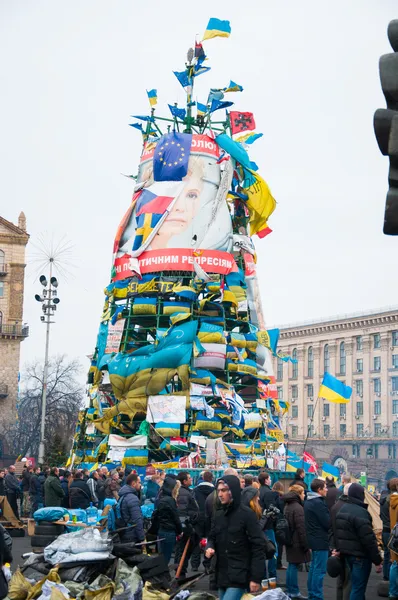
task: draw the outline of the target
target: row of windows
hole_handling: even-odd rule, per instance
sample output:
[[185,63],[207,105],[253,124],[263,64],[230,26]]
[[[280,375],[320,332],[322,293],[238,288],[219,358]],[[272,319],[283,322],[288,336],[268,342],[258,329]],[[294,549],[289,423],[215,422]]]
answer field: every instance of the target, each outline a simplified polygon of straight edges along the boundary
[[[346,359],[345,342],[341,342],[339,349],[339,373],[344,376],[346,372]],[[314,377],[314,352],[311,345],[307,351],[307,377]],[[323,369],[326,374],[330,368],[330,363],[329,344],[325,344],[323,351]],[[292,374],[293,380],[298,378],[297,347],[292,350],[292,361],[293,365]],[[283,361],[279,357],[277,364],[277,379],[283,379]],[[381,360],[380,356],[375,356],[373,360],[373,371],[380,371],[381,367]],[[380,338],[380,333],[373,334],[373,347],[375,350],[381,347]],[[398,346],[398,331],[393,331],[391,335],[392,346]],[[362,335],[356,336],[356,346],[358,351],[362,351]],[[363,359],[357,359],[357,373],[363,373]],[[393,355],[393,367],[398,369],[398,354]]]
[[[375,400],[373,404],[373,415],[381,415],[382,405],[380,400]],[[356,403],[356,416],[363,416],[364,412],[364,407],[362,401]],[[314,412],[314,405],[310,403],[307,407],[307,418],[313,418]],[[327,402],[323,406],[323,417],[330,417],[330,406]],[[294,405],[293,404],[291,412],[291,418],[298,418],[298,406]],[[393,400],[392,413],[394,414],[398,414],[398,400]],[[346,416],[346,405],[340,404],[340,416]]]
[[[342,341],[340,348],[339,375],[346,375],[346,359],[344,343]],[[307,377],[314,377],[313,354],[312,347],[308,348]],[[283,360],[278,358],[277,367],[277,380],[283,380]],[[373,371],[377,372],[381,371],[381,357],[376,355],[373,359]],[[363,359],[356,359],[356,373],[363,373]],[[325,354],[324,367],[324,372],[328,372],[330,368],[329,351],[327,351],[327,358]],[[292,379],[298,379],[298,366],[297,362],[293,364]],[[398,368],[398,354],[394,354],[392,357],[392,368]],[[294,357],[295,349],[292,354],[292,359],[295,360]],[[325,347],[325,352],[326,354],[326,349],[327,345]]]
[[[373,391],[376,395],[381,393],[381,378],[373,378]],[[363,396],[363,379],[359,379],[355,381],[355,389],[356,395]],[[390,378],[391,382],[391,392],[398,392],[398,376]],[[314,398],[314,388],[313,384],[307,384],[306,387],[307,398]],[[291,385],[291,398],[298,399],[299,395],[298,385]],[[279,400],[283,400],[283,387],[278,385],[277,390],[277,396]]]
[[[374,428],[374,436],[378,437],[382,436],[385,432],[382,427],[381,423],[375,423]],[[364,437],[364,425],[361,423],[356,425],[356,437]],[[340,424],[339,435],[342,438],[346,437],[347,432],[347,428],[346,424]],[[330,437],[331,431],[330,425],[326,424],[323,427],[323,437]],[[393,437],[398,437],[398,421],[393,423],[392,434]],[[308,429],[308,433],[309,437],[313,437],[315,434],[314,426],[309,424]],[[293,438],[298,436],[298,426],[292,424],[292,436]],[[391,454],[393,455],[392,458],[396,458],[396,451],[394,446],[394,450]],[[376,454],[374,458],[377,458]],[[376,449],[378,447],[375,445]]]

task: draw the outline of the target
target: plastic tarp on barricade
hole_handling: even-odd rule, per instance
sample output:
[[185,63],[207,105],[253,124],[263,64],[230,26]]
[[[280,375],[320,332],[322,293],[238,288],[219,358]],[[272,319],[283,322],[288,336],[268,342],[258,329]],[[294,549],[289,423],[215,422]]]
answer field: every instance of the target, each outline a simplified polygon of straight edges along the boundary
[[101,534],[97,528],[87,528],[78,531],[61,535],[48,546],[44,550],[44,559],[54,565],[62,563],[85,561],[90,560],[105,560],[111,556],[112,542],[108,539],[106,531]]
[[11,524],[15,528],[23,528],[23,523],[18,520],[11,507],[8,501],[6,496],[0,496],[0,502],[1,516],[0,521],[7,522]]

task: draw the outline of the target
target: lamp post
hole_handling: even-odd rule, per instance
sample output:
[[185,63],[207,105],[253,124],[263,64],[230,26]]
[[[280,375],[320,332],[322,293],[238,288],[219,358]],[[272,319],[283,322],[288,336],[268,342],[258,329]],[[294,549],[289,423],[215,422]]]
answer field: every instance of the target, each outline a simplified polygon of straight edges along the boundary
[[58,282],[56,278],[52,276],[53,259],[50,257],[50,265],[49,282],[44,275],[40,276],[39,280],[43,288],[42,295],[36,294],[35,299],[42,304],[43,315],[40,318],[42,322],[46,324],[46,332],[45,355],[43,375],[42,401],[41,404],[41,417],[40,438],[38,460],[39,465],[43,465],[44,461],[45,443],[45,428],[46,406],[47,392],[48,370],[48,364],[50,333],[50,325],[55,322],[51,320],[54,316],[54,314],[60,301],[56,295],[57,293]]

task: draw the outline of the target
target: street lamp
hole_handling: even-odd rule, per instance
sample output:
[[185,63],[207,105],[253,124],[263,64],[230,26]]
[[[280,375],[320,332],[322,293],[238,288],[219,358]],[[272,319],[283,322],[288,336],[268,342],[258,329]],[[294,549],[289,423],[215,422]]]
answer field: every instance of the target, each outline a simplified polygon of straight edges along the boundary
[[45,425],[48,369],[49,342],[50,336],[50,325],[55,322],[51,320],[54,316],[56,310],[60,300],[57,295],[58,280],[52,275],[53,259],[50,257],[50,276],[48,282],[44,274],[40,276],[39,280],[43,288],[41,295],[35,293],[35,299],[42,304],[42,308],[43,314],[40,318],[42,322],[46,323],[46,334],[45,355],[43,377],[42,402],[41,405],[41,423],[38,462],[42,466],[44,462],[45,442]]

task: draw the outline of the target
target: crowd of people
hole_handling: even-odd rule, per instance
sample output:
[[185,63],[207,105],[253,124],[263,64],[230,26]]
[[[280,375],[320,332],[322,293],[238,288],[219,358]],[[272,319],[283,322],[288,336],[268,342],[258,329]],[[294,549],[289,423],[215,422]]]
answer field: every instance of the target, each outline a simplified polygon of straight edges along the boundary
[[[180,576],[185,577],[190,564],[192,571],[198,571],[203,557],[203,565],[210,575],[210,588],[219,590],[220,600],[239,600],[246,590],[256,594],[266,579],[277,582],[279,569],[286,569],[286,593],[291,599],[308,600],[299,589],[298,571],[308,571],[307,587],[309,600],[323,600],[323,583],[326,572],[337,577],[336,600],[364,600],[372,565],[390,582],[390,597],[398,598],[398,556],[387,549],[390,533],[398,519],[398,479],[391,480],[380,498],[380,514],[383,524],[384,559],[381,554],[365,499],[365,489],[347,475],[343,476],[342,485],[339,489],[332,478],[315,478],[307,489],[304,470],[298,469],[288,491],[279,480],[272,486],[269,472],[260,472],[257,477],[250,475],[240,476],[234,468],[227,468],[222,477],[214,483],[212,471],[204,470],[194,487],[189,471],[182,471],[176,475],[158,472],[146,479],[143,486],[139,475],[134,472],[126,473],[121,467],[109,472],[105,466],[93,471],[27,468],[19,479],[15,473],[15,466],[0,471],[0,496],[5,494],[16,515],[29,515],[42,506],[60,506],[86,509],[91,503],[101,509],[106,499],[110,499],[119,507],[120,537],[122,542],[142,543],[148,534],[141,508],[145,500],[155,504],[150,532],[159,538],[159,549],[169,565],[173,559],[174,569],[180,562]],[[284,552],[288,566],[283,565]]]

